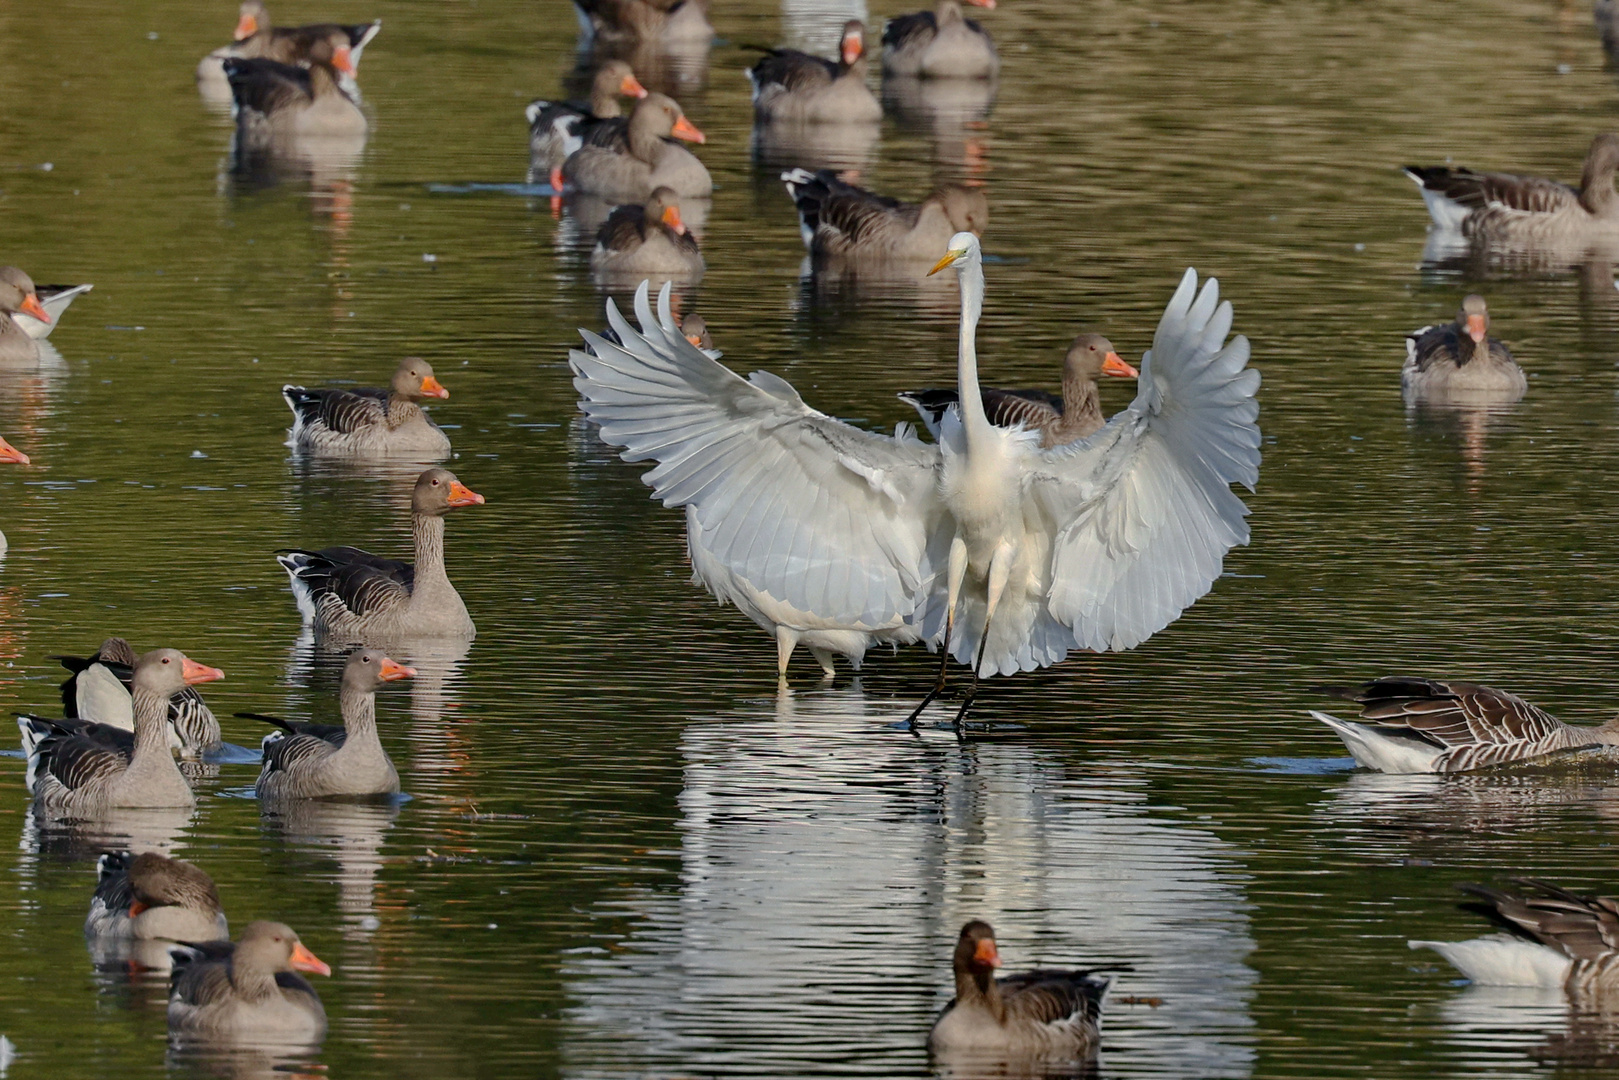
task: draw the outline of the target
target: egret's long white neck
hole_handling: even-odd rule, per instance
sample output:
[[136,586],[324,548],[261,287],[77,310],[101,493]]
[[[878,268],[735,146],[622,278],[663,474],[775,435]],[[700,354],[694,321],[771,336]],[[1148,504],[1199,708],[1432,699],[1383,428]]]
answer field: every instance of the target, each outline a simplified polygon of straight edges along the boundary
[[981,313],[986,284],[981,265],[974,259],[960,267],[959,277],[961,298],[960,333],[958,357],[958,405],[968,445],[989,435],[991,426],[984,411],[976,361],[976,329]]

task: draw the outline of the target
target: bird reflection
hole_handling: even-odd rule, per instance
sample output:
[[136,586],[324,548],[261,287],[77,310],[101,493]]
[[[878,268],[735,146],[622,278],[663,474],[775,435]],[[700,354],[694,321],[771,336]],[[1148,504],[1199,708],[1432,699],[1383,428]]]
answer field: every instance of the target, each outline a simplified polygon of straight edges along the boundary
[[875,164],[881,132],[879,123],[853,123],[831,124],[779,120],[758,123],[753,130],[751,146],[754,159],[772,185],[779,170],[797,168],[869,171]]
[[[910,1072],[934,1015],[950,993],[950,954],[960,927],[970,917],[993,917],[1003,949],[1031,967],[1132,963],[1127,994],[1161,997],[1158,1010],[1119,1002],[1107,1012],[1107,1050],[1159,1075],[1246,1076],[1253,1065],[1246,1011],[1256,976],[1241,960],[1252,947],[1234,853],[1212,833],[1155,815],[1139,776],[1069,775],[1060,761],[1022,743],[917,739],[895,728],[909,712],[905,703],[867,697],[857,684],[847,689],[781,694],[772,707],[694,720],[682,735],[681,878],[678,892],[637,888],[604,904],[600,918],[632,921],[618,949],[570,959],[568,1058],[593,1071],[806,1069],[829,1054],[857,1054],[866,1065]],[[955,1076],[1051,1075],[1000,1064],[951,1072]]]
[[1527,1069],[1538,1064],[1605,1074],[1619,1067],[1619,1011],[1603,1009],[1597,1001],[1571,1002],[1560,988],[1469,986],[1444,1002],[1439,1013],[1450,1055],[1461,1066],[1498,1074],[1504,1064]]
[[63,816],[64,812],[30,806],[22,831],[21,847],[24,851],[65,861],[95,860],[102,852],[119,850],[150,851],[171,856],[196,813],[195,808],[112,809],[94,818]]
[[1469,493],[1478,494],[1485,478],[1488,437],[1492,430],[1506,426],[1519,408],[1518,404],[1487,404],[1406,399],[1406,414],[1408,425],[1412,431],[1435,432],[1454,440],[1459,450],[1463,484]]
[[897,117],[902,124],[926,134],[933,141],[935,162],[953,179],[970,180],[985,178],[990,170],[987,146],[987,121],[996,95],[996,82],[992,79],[921,79],[910,77],[888,76],[884,81],[881,95],[885,111]]
[[187,1042],[184,1046],[169,1045],[166,1056],[166,1065],[171,1072],[220,1080],[310,1080],[327,1075],[327,1067],[308,1051],[288,1051],[259,1047],[240,1047]]
[[396,798],[367,801],[327,799],[260,800],[265,831],[281,837],[293,849],[332,858],[338,867],[333,878],[339,889],[337,908],[341,918],[343,935],[346,942],[369,942],[379,925],[375,880],[384,863],[382,849],[388,833],[398,817],[401,804]]
[[707,82],[710,42],[698,40],[643,41],[630,38],[581,37],[574,69],[564,79],[564,88],[571,98],[588,99],[591,82],[598,68],[610,60],[616,59],[628,62],[641,83],[650,90],[684,101],[700,94]]

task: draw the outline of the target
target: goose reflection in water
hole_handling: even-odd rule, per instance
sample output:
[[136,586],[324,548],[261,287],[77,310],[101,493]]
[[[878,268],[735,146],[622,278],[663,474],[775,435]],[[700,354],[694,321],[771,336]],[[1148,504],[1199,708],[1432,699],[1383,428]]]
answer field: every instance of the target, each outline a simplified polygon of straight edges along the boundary
[[[1242,960],[1252,948],[1236,853],[1212,833],[1153,813],[1148,783],[1123,771],[1071,774],[1053,757],[1022,743],[870,738],[874,728],[904,721],[906,704],[866,698],[858,688],[779,696],[773,709],[696,720],[684,731],[679,890],[633,889],[599,907],[597,917],[630,928],[615,948],[573,957],[565,969],[572,1009],[565,1041],[569,1075],[589,1077],[671,1069],[685,1073],[812,1070],[831,1060],[859,1061],[866,1070],[897,1075],[923,1066],[928,1028],[951,994],[951,956],[960,928],[970,918],[993,919],[1003,952],[1025,966],[1083,967],[1128,962],[1104,1015],[1103,1054],[1109,1073],[1198,1078],[1248,1076],[1254,1063],[1247,1009],[1257,976]],[[1125,1001],[1129,996],[1161,998],[1158,1009]]]

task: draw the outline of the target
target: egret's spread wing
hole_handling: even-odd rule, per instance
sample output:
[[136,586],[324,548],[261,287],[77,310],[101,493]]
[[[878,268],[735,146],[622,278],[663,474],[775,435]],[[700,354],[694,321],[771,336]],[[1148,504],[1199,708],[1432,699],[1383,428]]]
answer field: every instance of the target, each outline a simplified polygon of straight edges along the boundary
[[753,587],[814,615],[855,628],[893,627],[909,618],[935,574],[927,543],[943,513],[934,486],[938,451],[931,445],[864,432],[808,407],[789,383],[765,371],[745,380],[686,341],[672,318],[666,284],[654,319],[644,282],[634,298],[641,331],[634,330],[609,301],[608,318],[622,345],[583,330],[590,350],[569,353],[584,412],[600,426],[602,440],[624,448],[623,459],[660,463],[643,477],[667,506],[694,506],[708,553]]
[[1153,347],[1142,360],[1139,393],[1130,406],[1089,439],[1046,451],[1029,484],[1055,526],[1048,605],[1052,616],[1073,629],[1076,645],[1099,651],[1131,648],[1164,627],[1210,588],[1230,547],[1248,542],[1247,507],[1229,490],[1232,483],[1255,486],[1260,462],[1256,371],[1246,368],[1250,345],[1241,335],[1225,343],[1232,321],[1231,305],[1218,303],[1218,283],[1211,278],[1198,294],[1196,274],[1189,268],[1160,321]]

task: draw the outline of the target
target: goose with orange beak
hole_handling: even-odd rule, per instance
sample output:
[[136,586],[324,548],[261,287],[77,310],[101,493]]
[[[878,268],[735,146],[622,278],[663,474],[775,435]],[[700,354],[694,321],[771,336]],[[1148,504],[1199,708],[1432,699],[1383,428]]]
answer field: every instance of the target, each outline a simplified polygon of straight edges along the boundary
[[756,123],[871,124],[882,120],[882,107],[865,83],[867,63],[864,41],[864,23],[854,19],[845,24],[837,62],[792,49],[774,49],[749,69]]
[[1102,1005],[1113,980],[1082,970],[1033,970],[997,978],[994,973],[1001,963],[991,925],[978,919],[962,927],[953,958],[956,994],[933,1025],[928,1047],[939,1058],[1083,1060],[1094,1054],[1099,1041]]
[[659,187],[643,205],[627,205],[616,208],[598,232],[597,243],[591,257],[591,267],[599,276],[641,279],[645,277],[676,277],[690,281],[700,276],[706,267],[696,239],[683,222],[677,194],[667,187]]
[[27,782],[37,805],[48,810],[90,813],[127,808],[193,807],[195,799],[170,750],[168,719],[169,700],[184,688],[224,678],[224,672],[195,661],[175,649],[157,649],[136,658],[132,679],[134,732],[81,720],[55,720],[27,714],[18,719],[28,763]]
[[306,624],[327,643],[357,643],[415,637],[474,638],[476,630],[462,599],[448,578],[444,558],[444,517],[453,509],[484,504],[486,498],[466,487],[448,469],[431,468],[419,475],[412,495],[411,520],[414,543],[414,563],[386,559],[346,545],[317,550],[291,549],[278,552],[277,560],[289,576],[294,597]]
[[295,931],[283,923],[260,921],[249,924],[238,941],[182,942],[186,949],[176,950],[167,1012],[170,1035],[181,1041],[264,1043],[290,1048],[312,1045],[324,1037],[328,1023],[319,995],[299,973],[331,976],[331,968],[303,945]]
[[611,60],[598,69],[593,79],[588,103],[537,99],[526,107],[525,113],[530,129],[531,166],[530,178],[547,177],[555,191],[562,191],[561,165],[567,157],[581,149],[601,122],[619,118],[623,115],[619,102],[620,97],[645,98],[649,92],[638,80],[629,64],[622,60]]
[[400,792],[399,775],[379,739],[375,708],[376,691],[385,684],[414,676],[416,671],[391,659],[378,650],[354,649],[345,663],[339,698],[343,726],[296,722],[258,714],[238,714],[276,725],[277,729],[263,739],[263,766],[255,789],[260,798],[268,800],[392,795]]
[[224,76],[223,63],[225,59],[264,59],[295,66],[308,64],[317,42],[324,42],[343,55],[343,64],[333,64],[341,73],[340,86],[351,97],[359,101],[357,70],[363,50],[381,30],[381,19],[362,24],[317,23],[293,27],[274,27],[265,5],[259,0],[244,0],[240,7],[232,44],[216,50],[199,62],[196,74],[200,90],[206,98],[229,100],[230,92]]
[[1423,327],[1406,336],[1406,358],[1402,371],[1402,388],[1407,402],[1437,404],[1508,404],[1522,398],[1527,390],[1527,377],[1503,342],[1488,336],[1490,321],[1484,297],[1472,293],[1465,298],[1454,322]]
[[688,119],[675,101],[660,93],[651,93],[637,102],[627,119],[606,120],[594,126],[581,148],[566,159],[560,168],[561,190],[571,193],[592,195],[612,203],[643,203],[657,188],[667,187],[679,198],[709,197],[713,188],[711,176],[700,160],[676,140],[703,144],[707,137]]
[[425,461],[439,460],[450,453],[450,440],[419,405],[426,399],[448,400],[450,393],[437,379],[431,364],[419,357],[407,357],[399,363],[388,388],[308,388],[291,384],[283,386],[281,393],[295,417],[286,444],[296,451],[317,456],[348,457],[405,457]]
[[25,329],[14,316],[21,315],[28,316],[42,325],[50,325],[53,319],[41,302],[34,283],[27,273],[14,266],[0,267],[0,363],[36,363],[40,358],[40,351],[34,336]]

